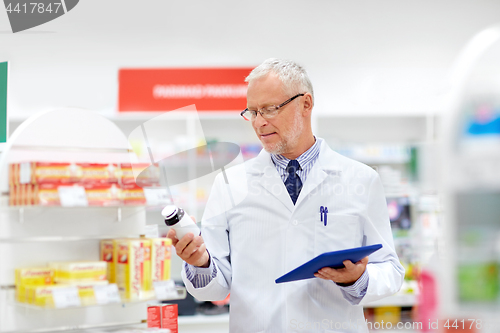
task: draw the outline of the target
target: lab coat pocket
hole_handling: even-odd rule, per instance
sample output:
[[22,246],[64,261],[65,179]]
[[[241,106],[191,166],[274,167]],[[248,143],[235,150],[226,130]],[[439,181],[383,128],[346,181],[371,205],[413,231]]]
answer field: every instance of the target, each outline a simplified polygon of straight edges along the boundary
[[315,225],[315,255],[318,255],[327,252],[342,250],[361,246],[362,242],[362,237],[360,221],[358,216],[350,215],[341,215],[328,213],[319,215]]

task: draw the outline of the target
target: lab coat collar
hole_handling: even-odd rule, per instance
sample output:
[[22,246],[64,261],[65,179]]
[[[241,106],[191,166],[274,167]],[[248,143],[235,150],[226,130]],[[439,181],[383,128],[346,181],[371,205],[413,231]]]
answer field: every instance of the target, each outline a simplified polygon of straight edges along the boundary
[[338,154],[331,150],[323,139],[321,143],[320,154],[305,182],[295,205],[293,203],[278,173],[269,153],[262,149],[258,156],[254,160],[247,170],[250,176],[254,176],[259,183],[268,191],[272,194],[292,213],[308,195],[312,191],[324,181],[329,174],[341,175],[341,169],[337,159]]
[[255,177],[255,179],[262,187],[273,195],[291,212],[294,210],[294,206],[283,182],[282,181],[269,153],[262,149],[258,156],[253,161],[248,171],[250,177]]

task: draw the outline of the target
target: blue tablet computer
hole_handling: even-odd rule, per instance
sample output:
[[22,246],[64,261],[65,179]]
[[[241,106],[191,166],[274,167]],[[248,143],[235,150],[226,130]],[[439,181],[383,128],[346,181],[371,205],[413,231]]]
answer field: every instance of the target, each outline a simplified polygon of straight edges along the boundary
[[345,260],[349,260],[354,263],[358,261],[381,248],[382,248],[382,244],[371,245],[355,248],[323,253],[275,280],[276,283],[281,283],[305,279],[314,278],[314,274],[320,269],[324,267],[340,268],[344,267],[343,262]]

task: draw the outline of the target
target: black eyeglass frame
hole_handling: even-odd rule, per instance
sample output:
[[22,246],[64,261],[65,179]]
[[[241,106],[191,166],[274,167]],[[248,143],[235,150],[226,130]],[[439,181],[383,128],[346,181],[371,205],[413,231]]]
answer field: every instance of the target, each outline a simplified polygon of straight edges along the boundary
[[[252,117],[248,118],[243,115],[247,112],[250,112],[253,116],[254,120],[257,116],[257,112],[261,114],[261,116],[266,120],[270,112],[276,112],[271,118],[277,115],[277,111],[281,108],[288,104],[295,99],[301,96],[305,96],[305,93],[301,93],[292,97],[279,105],[272,105],[264,107],[259,110],[250,110],[247,108],[240,113],[241,116],[247,121],[251,121]],[[270,111],[265,115],[266,114],[263,114],[262,110],[266,109],[271,107],[275,108],[274,110]]]

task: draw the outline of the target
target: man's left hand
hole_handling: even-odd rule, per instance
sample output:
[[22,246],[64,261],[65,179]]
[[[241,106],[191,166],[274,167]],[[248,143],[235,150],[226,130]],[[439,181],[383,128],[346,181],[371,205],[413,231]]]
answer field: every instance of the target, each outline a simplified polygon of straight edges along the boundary
[[314,274],[316,277],[327,280],[331,280],[338,284],[343,285],[351,285],[355,283],[361,276],[364,272],[368,261],[368,257],[366,257],[355,263],[353,263],[349,260],[345,260],[343,263],[345,267],[343,268],[336,269],[328,267],[324,267]]

